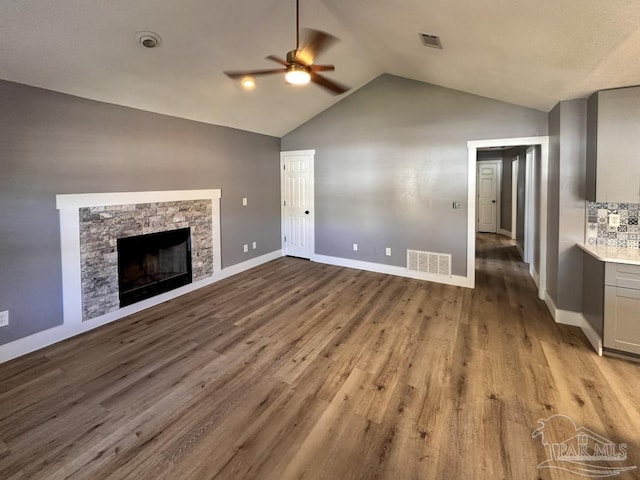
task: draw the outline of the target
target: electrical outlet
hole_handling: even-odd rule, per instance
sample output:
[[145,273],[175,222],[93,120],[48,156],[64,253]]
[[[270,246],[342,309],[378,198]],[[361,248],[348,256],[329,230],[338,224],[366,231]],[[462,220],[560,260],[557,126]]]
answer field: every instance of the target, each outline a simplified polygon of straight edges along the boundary
[[9,310],[0,312],[0,327],[4,327],[9,325]]
[[612,227],[616,227],[616,228],[620,226],[620,215],[618,214],[610,214],[609,217],[609,226]]
[[242,201],[242,205],[245,206],[249,205],[248,204],[248,202],[247,197],[243,197]]
[[252,244],[252,249],[254,249],[254,251],[257,247],[257,243],[255,240]]
[[353,245],[353,251],[358,251],[358,245],[359,244],[355,243]]
[[391,256],[391,249],[390,247],[386,247],[385,250],[385,255],[387,256]]
[[248,244],[244,244],[243,249],[244,253],[248,253]]

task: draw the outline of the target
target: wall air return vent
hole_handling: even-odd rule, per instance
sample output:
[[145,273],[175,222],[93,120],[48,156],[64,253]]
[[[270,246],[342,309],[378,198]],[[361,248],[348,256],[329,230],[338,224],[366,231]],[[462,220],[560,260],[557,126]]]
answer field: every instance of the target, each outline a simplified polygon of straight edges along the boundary
[[442,44],[439,36],[430,34],[419,33],[419,35],[423,45],[427,47],[442,49]]
[[407,270],[426,273],[442,276],[451,277],[451,254],[446,254],[413,250],[407,250]]

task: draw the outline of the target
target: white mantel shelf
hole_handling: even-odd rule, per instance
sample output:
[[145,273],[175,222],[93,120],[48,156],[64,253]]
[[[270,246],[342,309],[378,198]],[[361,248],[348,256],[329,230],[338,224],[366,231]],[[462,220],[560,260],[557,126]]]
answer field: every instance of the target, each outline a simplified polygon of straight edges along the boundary
[[101,193],[67,194],[62,194],[56,195],[56,208],[59,210],[106,206],[162,202],[193,200],[208,199],[219,200],[221,197],[221,192],[218,188],[214,190],[199,190],[165,191],[123,192]]

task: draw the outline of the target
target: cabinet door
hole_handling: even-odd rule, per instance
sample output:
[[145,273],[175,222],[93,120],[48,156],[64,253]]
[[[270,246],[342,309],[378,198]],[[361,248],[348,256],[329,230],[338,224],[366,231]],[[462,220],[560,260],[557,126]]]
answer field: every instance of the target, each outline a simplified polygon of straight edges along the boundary
[[622,351],[640,354],[640,290],[610,286],[605,286],[605,293],[604,346]]
[[597,161],[596,196],[598,201],[640,203],[640,163],[638,159],[640,152],[640,88],[634,87],[599,92],[598,96],[597,145]]

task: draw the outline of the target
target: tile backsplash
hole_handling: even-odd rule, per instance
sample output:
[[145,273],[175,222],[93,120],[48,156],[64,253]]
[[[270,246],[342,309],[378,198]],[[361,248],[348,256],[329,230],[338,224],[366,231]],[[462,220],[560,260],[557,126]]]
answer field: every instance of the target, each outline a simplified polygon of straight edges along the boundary
[[[639,219],[640,204],[632,203],[616,203],[586,202],[586,223],[585,244],[593,246],[602,246],[628,248],[640,248],[640,232],[638,223]],[[616,213],[620,218],[620,222],[619,226],[609,226],[609,216]]]

